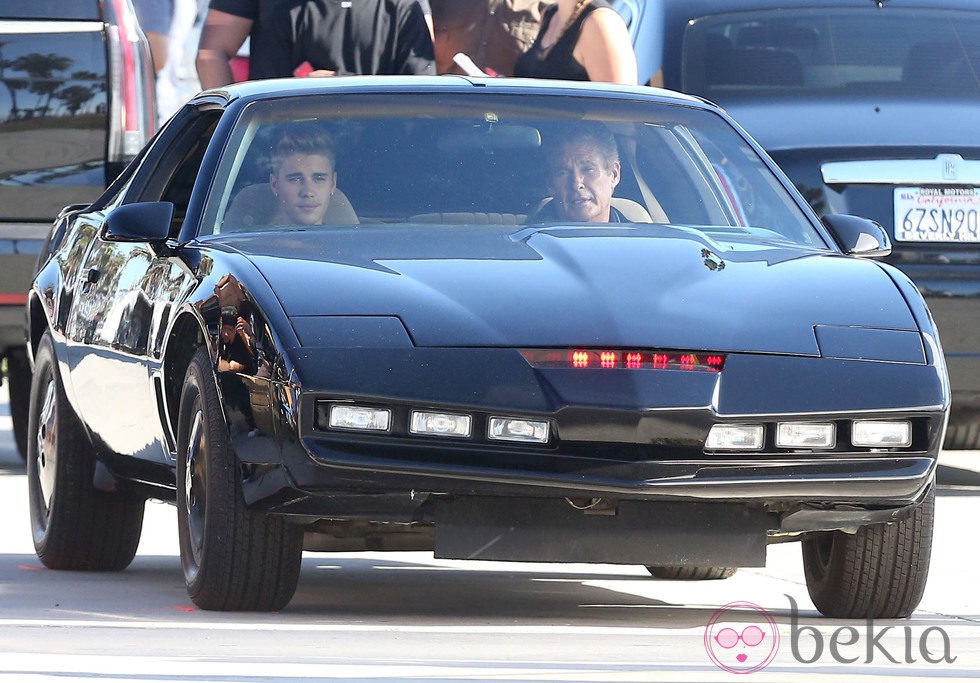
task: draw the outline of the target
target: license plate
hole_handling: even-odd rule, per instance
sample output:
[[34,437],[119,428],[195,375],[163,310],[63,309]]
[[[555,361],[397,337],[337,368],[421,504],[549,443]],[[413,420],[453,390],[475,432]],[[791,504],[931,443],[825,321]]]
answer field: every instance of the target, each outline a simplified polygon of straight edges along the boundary
[[958,242],[969,243],[980,242],[980,188],[948,187],[901,187],[894,190],[895,239],[899,241],[922,242]]

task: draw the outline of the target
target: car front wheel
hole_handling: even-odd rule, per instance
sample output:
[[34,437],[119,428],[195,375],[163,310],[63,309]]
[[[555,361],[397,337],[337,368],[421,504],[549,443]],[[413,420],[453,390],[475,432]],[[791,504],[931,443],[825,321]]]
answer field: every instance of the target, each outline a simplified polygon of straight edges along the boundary
[[188,368],[180,402],[178,434],[177,501],[181,561],[188,593],[198,607],[211,610],[270,611],[282,609],[291,599],[297,586],[302,556],[302,529],[279,518],[248,510],[244,505],[241,483],[242,471],[229,445],[229,435],[216,387],[210,357],[202,348],[194,356]]
[[823,615],[835,618],[903,618],[909,616],[921,600],[928,576],[932,539],[935,495],[933,489],[907,517],[897,522],[864,526],[852,534],[841,531],[809,533],[802,541],[803,561],[807,587],[813,603]]
[[32,534],[37,555],[44,565],[52,569],[118,571],[127,567],[135,556],[141,535],[144,507],[144,499],[121,492],[105,492],[94,489],[93,480],[96,459],[88,439],[64,392],[50,333],[46,333],[39,344],[30,396],[27,449],[27,476]]

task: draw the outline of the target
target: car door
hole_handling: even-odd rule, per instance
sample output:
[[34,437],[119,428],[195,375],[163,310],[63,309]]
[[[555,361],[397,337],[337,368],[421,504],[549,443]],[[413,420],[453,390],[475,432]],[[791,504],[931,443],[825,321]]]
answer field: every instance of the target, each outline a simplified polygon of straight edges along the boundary
[[[118,240],[99,228],[93,236],[78,270],[82,281],[66,329],[73,387],[79,409],[96,438],[114,453],[169,463],[173,449],[162,426],[164,413],[161,388],[161,355],[172,315],[196,281],[192,271],[168,245]],[[190,110],[174,120],[161,134],[118,202],[96,215],[104,219],[116,206],[138,202],[165,201],[175,204],[170,234],[173,238],[179,233],[194,189],[198,172],[220,112]]]

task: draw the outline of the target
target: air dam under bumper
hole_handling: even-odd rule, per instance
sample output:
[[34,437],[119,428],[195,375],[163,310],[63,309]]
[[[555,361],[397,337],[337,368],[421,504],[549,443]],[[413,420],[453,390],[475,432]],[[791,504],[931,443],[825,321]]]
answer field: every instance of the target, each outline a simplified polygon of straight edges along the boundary
[[575,562],[658,565],[761,567],[765,565],[768,528],[773,516],[761,509],[751,509],[737,504],[621,502],[613,509],[583,505],[581,510],[565,500],[520,499],[461,497],[436,505],[435,558],[553,562]]

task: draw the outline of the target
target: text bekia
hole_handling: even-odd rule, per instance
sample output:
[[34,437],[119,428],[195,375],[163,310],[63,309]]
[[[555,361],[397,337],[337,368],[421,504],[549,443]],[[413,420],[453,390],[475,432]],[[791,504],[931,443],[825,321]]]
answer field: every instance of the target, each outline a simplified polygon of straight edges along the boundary
[[[875,628],[873,619],[868,617],[865,623],[865,634],[863,644],[860,630],[852,626],[841,626],[825,637],[816,626],[800,625],[797,602],[787,594],[791,608],[791,648],[794,659],[802,664],[811,664],[821,660],[825,649],[836,662],[849,664],[857,662],[863,658],[863,663],[872,663],[876,657],[883,657],[894,663],[903,662],[909,664],[917,662],[916,651],[921,660],[933,664],[955,662],[957,658],[951,654],[951,643],[948,633],[940,626],[931,626],[924,629],[916,637],[911,626],[900,626],[892,625]],[[881,641],[889,632],[893,636],[901,634],[903,638],[901,659]]]

